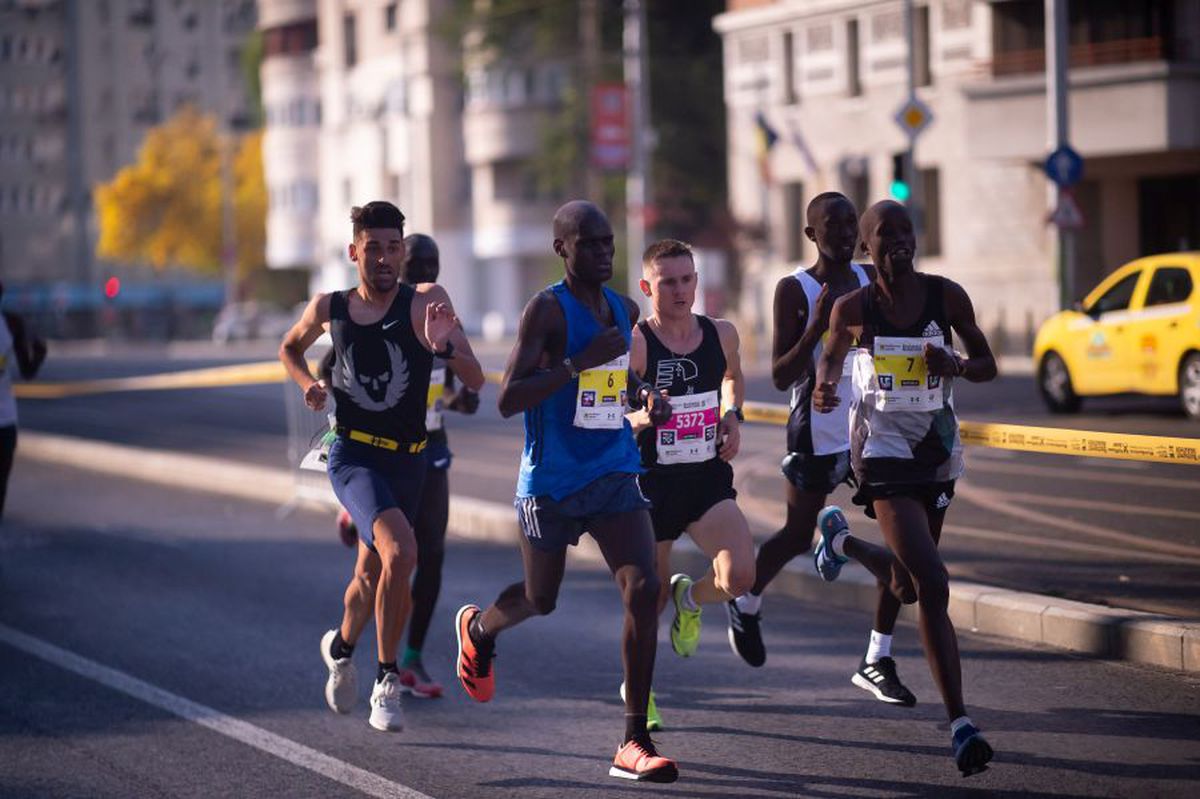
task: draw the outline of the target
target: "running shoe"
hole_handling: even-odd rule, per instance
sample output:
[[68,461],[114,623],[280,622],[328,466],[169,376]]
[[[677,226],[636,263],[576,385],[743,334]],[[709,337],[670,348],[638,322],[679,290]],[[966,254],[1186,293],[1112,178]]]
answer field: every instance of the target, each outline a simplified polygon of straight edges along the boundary
[[675,762],[658,754],[653,742],[648,735],[643,738],[635,738],[628,741],[619,748],[609,772],[610,776],[638,781],[646,781],[660,783],[672,783],[678,779],[678,770]]
[[670,633],[672,647],[676,654],[683,657],[689,657],[697,651],[701,630],[701,609],[690,610],[684,609],[683,600],[687,591],[694,581],[685,574],[676,574],[671,579],[672,598],[675,606],[675,614]]
[[[654,732],[661,731],[663,727],[661,716],[657,708],[655,694],[652,688],[651,690],[646,711],[647,721],[646,726],[647,732]],[[623,703],[625,700],[625,685],[623,681],[619,688],[619,694]]]
[[900,682],[894,660],[890,657],[882,657],[877,662],[868,664],[864,658],[851,680],[853,684],[874,694],[879,701],[910,707],[914,706],[917,701],[911,691]]
[[814,565],[817,572],[825,581],[830,582],[836,580],[848,558],[837,555],[832,546],[834,538],[840,533],[849,529],[848,524],[842,511],[839,507],[831,505],[823,508],[818,517],[818,528],[820,532],[820,540],[814,552]]
[[356,545],[358,538],[358,534],[356,526],[352,518],[349,513],[345,508],[341,508],[337,516],[336,524],[340,539],[345,546],[352,548]]
[[444,691],[443,686],[432,679],[427,672],[422,663],[418,661],[405,666],[401,666],[399,670],[400,680],[403,690],[417,698],[441,698]]
[[402,703],[402,689],[399,675],[394,672],[387,672],[382,680],[375,682],[370,700],[371,710],[369,720],[370,725],[377,730],[398,732],[404,730],[404,717]]
[[760,667],[765,664],[766,654],[761,632],[761,612],[752,614],[741,612],[735,600],[729,600],[726,604],[728,616],[728,636],[731,649],[752,667]]
[[477,644],[470,638],[469,625],[481,612],[477,605],[469,604],[459,609],[456,616],[456,632],[458,644],[457,674],[464,689],[474,700],[487,703],[494,695],[494,675],[492,671],[492,661],[495,656],[493,640]]
[[957,731],[952,737],[952,744],[956,765],[964,778],[987,770],[988,765],[994,754],[993,749],[984,738],[979,729],[972,724],[966,724]]
[[357,675],[350,658],[334,659],[331,652],[332,644],[337,633],[337,630],[329,630],[322,638],[320,644],[321,656],[329,671],[325,689],[325,696],[328,706],[337,713],[349,713],[357,702]]

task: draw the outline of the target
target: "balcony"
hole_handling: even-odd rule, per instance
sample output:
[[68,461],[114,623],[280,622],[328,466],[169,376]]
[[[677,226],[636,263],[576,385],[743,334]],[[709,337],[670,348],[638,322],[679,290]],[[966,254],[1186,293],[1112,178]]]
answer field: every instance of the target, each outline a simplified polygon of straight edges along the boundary
[[[1168,60],[1168,42],[1161,36],[1145,37],[1072,45],[1069,49],[1069,67],[1074,68],[1091,67],[1118,64]],[[1041,48],[995,53],[991,62],[991,76],[998,77],[1045,72],[1045,51]]]

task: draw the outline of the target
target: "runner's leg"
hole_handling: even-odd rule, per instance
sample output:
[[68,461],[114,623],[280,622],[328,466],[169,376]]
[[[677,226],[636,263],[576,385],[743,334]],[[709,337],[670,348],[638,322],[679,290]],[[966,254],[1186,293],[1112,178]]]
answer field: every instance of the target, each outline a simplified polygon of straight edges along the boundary
[[518,624],[532,616],[548,614],[554,610],[558,593],[565,571],[566,547],[555,551],[540,550],[532,546],[523,534],[520,541],[525,574],[525,579],[509,586],[502,591],[493,604],[484,610],[478,617],[480,630],[488,639],[494,639],[502,631]]
[[670,600],[671,596],[670,579],[672,574],[671,569],[671,553],[674,541],[669,540],[656,542],[656,572],[659,583],[659,590],[656,608],[656,614],[660,615]]
[[397,508],[390,508],[379,514],[373,524],[374,539],[381,566],[375,605],[379,663],[394,663],[400,640],[412,606],[410,580],[417,560],[417,547],[413,530],[403,512]]
[[358,544],[358,553],[354,573],[344,595],[344,614],[340,629],[340,634],[343,641],[351,646],[355,645],[373,613],[382,565],[378,554],[370,549],[360,540]]
[[697,604],[715,604],[742,595],[755,584],[755,556],[752,538],[747,521],[733,499],[726,499],[710,508],[703,516],[688,527],[688,533],[697,545],[712,561],[712,568],[692,586],[692,597]]
[[412,587],[412,612],[408,635],[408,649],[416,653],[422,650],[440,590],[444,557],[449,505],[447,469],[431,469],[427,472],[414,530],[417,547],[417,565]]
[[828,494],[801,490],[789,482],[786,486],[787,515],[785,525],[759,547],[756,562],[756,578],[750,593],[759,596],[789,561],[810,550],[818,514],[825,503]]
[[14,424],[9,426],[0,427],[0,520],[3,519],[7,488],[13,462],[17,441],[17,428]]

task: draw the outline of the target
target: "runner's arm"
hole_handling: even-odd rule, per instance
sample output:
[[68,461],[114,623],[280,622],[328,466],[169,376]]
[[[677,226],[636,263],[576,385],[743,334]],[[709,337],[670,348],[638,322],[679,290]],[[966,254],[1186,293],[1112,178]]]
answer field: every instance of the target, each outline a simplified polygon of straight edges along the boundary
[[[551,342],[561,342],[565,337],[565,320],[553,297],[544,292],[540,292],[529,301],[523,312],[515,345],[505,369],[498,398],[499,412],[506,418],[537,405],[572,380],[567,368],[562,362],[543,364],[543,358],[549,354]],[[565,342],[557,350],[565,348]]]
[[814,407],[820,412],[828,413],[842,401],[837,395],[837,388],[843,369],[844,360],[854,339],[854,330],[861,325],[861,306],[859,298],[860,289],[843,296],[833,306],[830,323],[830,334],[816,369],[816,384],[813,394]]
[[821,324],[808,325],[810,309],[802,285],[790,275],[781,279],[777,285],[774,299],[772,353],[772,380],[778,390],[785,390],[797,381],[811,367],[814,348],[826,328]]
[[963,288],[953,281],[946,279],[944,285],[946,306],[951,326],[966,348],[968,357],[957,364],[957,375],[971,382],[987,382],[997,377],[997,368],[994,356],[985,335],[977,324],[972,302]]
[[[631,338],[629,380],[628,384],[630,388],[628,398],[631,405],[635,402],[634,394],[638,391],[644,380],[643,376],[645,372],[647,351],[645,339],[636,323],[632,329]],[[636,434],[652,425],[647,409],[642,405],[636,410],[632,410],[625,415],[633,430]]]
[[278,353],[279,358],[288,374],[301,388],[306,395],[311,387],[318,382],[311,372],[304,356],[308,349],[324,331],[324,325],[329,322],[330,294],[317,294],[307,305],[299,321],[285,334]]
[[740,360],[740,340],[735,326],[727,320],[717,318],[715,322],[726,361],[726,368],[721,387],[722,405],[727,409],[718,426],[718,439],[721,458],[727,462],[733,459],[740,449],[740,430],[741,422],[732,408],[742,408],[745,397],[745,382]]
[[19,373],[23,379],[29,380],[35,377],[47,354],[47,346],[43,340],[30,330],[20,315],[9,313],[4,313],[4,322],[8,325],[13,341],[13,347],[17,362]]
[[[478,391],[485,381],[482,367],[474,354],[467,336],[455,313],[450,299],[444,288],[437,284],[427,283],[416,286],[418,295],[424,297],[425,307],[421,336],[426,346],[435,352],[444,352],[447,344],[453,346],[453,356],[447,360],[448,367],[463,383],[465,387],[473,391]],[[431,340],[431,335],[437,337],[444,329],[447,313],[451,324],[444,342]]]

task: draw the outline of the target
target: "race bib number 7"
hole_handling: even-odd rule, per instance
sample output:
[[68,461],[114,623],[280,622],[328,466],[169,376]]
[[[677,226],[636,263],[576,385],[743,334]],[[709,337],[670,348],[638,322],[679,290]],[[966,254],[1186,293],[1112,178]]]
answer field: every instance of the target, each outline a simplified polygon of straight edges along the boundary
[[626,395],[629,364],[629,354],[625,353],[612,361],[580,373],[574,421],[574,426],[590,429],[621,429],[624,424],[624,414],[626,407]]
[[441,430],[444,425],[444,420],[446,369],[443,365],[432,369],[427,399],[426,430]]
[[942,335],[925,337],[876,337],[874,341],[873,361],[878,391],[877,408],[882,411],[931,411],[943,408],[943,396],[940,376],[929,375],[924,355],[924,346],[928,343],[941,350],[945,347]]
[[667,423],[656,428],[656,448],[659,463],[665,465],[702,462],[712,459],[716,453],[716,438],[718,423],[719,398],[717,390],[700,394],[671,397],[672,415]]

